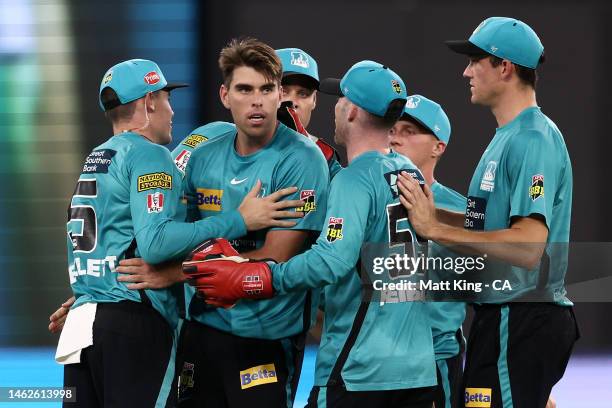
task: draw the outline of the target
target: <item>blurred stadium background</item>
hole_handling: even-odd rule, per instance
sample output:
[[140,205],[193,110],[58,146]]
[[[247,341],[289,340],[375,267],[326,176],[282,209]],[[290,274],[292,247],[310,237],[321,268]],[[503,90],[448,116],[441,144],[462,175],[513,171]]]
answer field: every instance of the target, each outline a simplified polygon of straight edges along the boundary
[[[277,48],[300,47],[318,59],[321,77],[341,75],[354,61],[371,58],[387,64],[404,77],[409,93],[421,93],[441,102],[453,123],[453,137],[438,171],[439,180],[465,193],[473,170],[496,125],[493,118],[485,109],[469,106],[466,82],[461,76],[466,60],[445,50],[442,40],[465,38],[483,18],[494,15],[518,17],[534,27],[546,47],[547,60],[541,71],[538,102],[564,133],[573,163],[575,184],[572,240],[585,242],[612,241],[612,218],[609,214],[611,172],[608,159],[612,144],[606,119],[612,107],[607,69],[612,61],[611,5],[594,0],[545,2],[518,0],[513,2],[420,0],[369,1],[311,0],[307,2],[222,0],[142,0],[101,2],[89,0],[0,0],[0,245],[0,386],[61,386],[61,368],[53,362],[53,349],[58,339],[46,331],[48,315],[70,295],[65,256],[65,213],[85,154],[110,136],[110,130],[96,102],[99,82],[107,67],[129,58],[148,58],[159,63],[168,78],[188,82],[192,86],[173,95],[175,144],[197,126],[213,120],[231,120],[217,99],[220,76],[215,65],[219,50],[232,36],[253,35]],[[577,303],[576,308],[582,335],[566,374],[554,393],[561,407],[612,407],[612,346],[611,303]],[[321,95],[309,130],[316,135],[332,140],[334,99]],[[299,400],[303,403],[311,380],[314,349],[310,349]]]

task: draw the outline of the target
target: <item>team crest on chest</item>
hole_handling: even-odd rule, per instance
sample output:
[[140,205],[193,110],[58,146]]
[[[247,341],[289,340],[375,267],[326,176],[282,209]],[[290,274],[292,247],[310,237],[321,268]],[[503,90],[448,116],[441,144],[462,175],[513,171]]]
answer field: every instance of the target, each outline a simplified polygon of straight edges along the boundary
[[481,182],[480,186],[480,190],[490,192],[494,191],[494,182],[496,174],[497,162],[493,161],[489,161],[485,169]]

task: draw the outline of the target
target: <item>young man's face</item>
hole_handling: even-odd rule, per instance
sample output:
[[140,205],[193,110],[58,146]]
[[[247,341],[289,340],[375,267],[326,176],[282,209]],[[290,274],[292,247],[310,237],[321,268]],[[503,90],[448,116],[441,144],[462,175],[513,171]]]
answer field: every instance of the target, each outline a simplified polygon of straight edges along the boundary
[[312,113],[316,106],[316,90],[309,87],[306,84],[299,81],[299,75],[291,76],[283,80],[282,91],[282,101],[290,101],[292,102],[302,124],[306,128],[308,127]]
[[431,160],[435,160],[434,151],[440,141],[433,135],[425,132],[418,126],[410,121],[401,119],[395,123],[389,134],[390,147],[395,151],[409,158],[417,167],[421,168],[426,163]]
[[234,69],[232,79],[228,87],[221,85],[220,94],[222,102],[226,108],[231,110],[232,117],[238,129],[248,136],[257,138],[271,136],[276,128],[277,118],[277,110],[280,105],[281,94],[279,84],[267,78],[261,73],[250,67],[242,66]]
[[493,67],[488,57],[471,57],[468,65],[462,75],[469,80],[471,95],[471,102],[475,104],[479,104],[487,106],[491,106],[497,98],[501,92],[501,81],[499,73],[501,66]]
[[162,90],[151,94],[151,101],[154,111],[149,116],[150,125],[156,137],[156,143],[164,145],[169,144],[172,140],[172,120],[174,113],[170,104],[170,92]]

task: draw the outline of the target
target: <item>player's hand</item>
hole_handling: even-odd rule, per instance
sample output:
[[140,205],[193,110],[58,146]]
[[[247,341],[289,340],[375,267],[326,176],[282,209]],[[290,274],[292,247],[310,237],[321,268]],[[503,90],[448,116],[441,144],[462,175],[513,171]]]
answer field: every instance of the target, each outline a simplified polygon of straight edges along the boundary
[[127,288],[132,290],[149,289],[157,289],[166,288],[176,283],[185,281],[186,277],[183,275],[181,266],[178,262],[170,263],[164,263],[156,265],[151,265],[140,258],[125,259],[120,261],[116,271],[120,274],[117,278],[118,281],[128,283]]
[[555,408],[557,407],[556,402],[552,397],[550,395],[545,408]]
[[282,197],[295,193],[298,189],[294,187],[285,188],[277,191],[265,197],[258,197],[262,184],[259,179],[252,190],[247,194],[238,208],[238,210],[243,218],[248,231],[253,231],[271,227],[280,227],[289,228],[295,226],[296,222],[292,221],[282,220],[284,218],[302,218],[304,213],[291,211],[287,209],[300,207],[304,205],[303,201],[299,200],[289,200],[279,201]]
[[75,300],[75,296],[72,296],[63,303],[49,318],[50,322],[48,329],[51,333],[57,333],[61,331],[63,327],[69,311],[70,307],[74,304]]
[[302,124],[297,113],[294,108],[293,101],[283,101],[277,111],[277,119],[282,123],[288,127],[308,137],[308,133],[305,128]]
[[410,223],[417,233],[424,238],[428,239],[431,238],[431,234],[437,223],[433,194],[429,186],[424,184],[422,188],[418,181],[406,172],[401,172],[397,180],[397,184],[400,194],[400,201],[407,211]]
[[267,262],[251,262],[247,259],[240,257],[233,249],[228,251],[229,243],[223,239],[208,240],[197,247],[183,263],[183,271],[188,278],[189,284],[195,287],[199,294],[203,296],[206,303],[212,305],[225,308],[232,307],[239,299],[261,299],[273,297],[272,274]]

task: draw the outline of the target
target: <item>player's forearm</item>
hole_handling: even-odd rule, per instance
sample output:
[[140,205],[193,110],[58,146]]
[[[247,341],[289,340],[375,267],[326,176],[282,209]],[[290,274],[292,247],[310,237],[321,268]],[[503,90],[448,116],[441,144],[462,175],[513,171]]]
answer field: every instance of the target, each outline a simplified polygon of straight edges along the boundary
[[436,218],[441,222],[448,225],[459,228],[462,228],[464,224],[465,216],[463,213],[456,212],[438,208],[436,210]]
[[169,259],[182,258],[202,241],[213,238],[222,237],[233,239],[246,234],[246,228],[240,215],[236,210],[216,216],[214,216],[192,223],[184,223],[168,221],[154,226],[145,228],[137,233],[137,243],[141,257],[150,264],[157,264]]
[[303,254],[288,261],[288,262],[271,266],[273,277],[273,285],[277,293],[284,293],[300,291],[317,288],[336,283],[343,277],[352,271],[353,268],[334,256],[328,254],[324,255],[318,253],[316,249],[311,249]]
[[533,242],[534,237],[529,235],[528,231],[512,228],[490,231],[474,231],[455,227],[442,223],[438,223],[431,233],[429,239],[444,245],[451,246],[455,250],[468,254],[482,256],[483,254],[513,265],[529,269],[535,268],[541,259],[547,241]]

